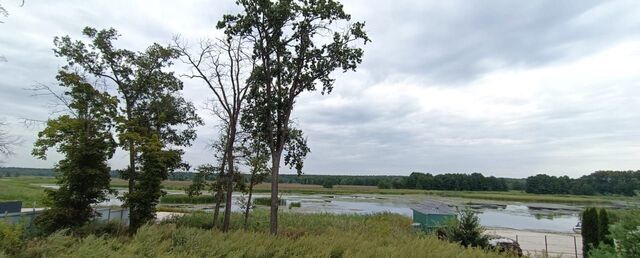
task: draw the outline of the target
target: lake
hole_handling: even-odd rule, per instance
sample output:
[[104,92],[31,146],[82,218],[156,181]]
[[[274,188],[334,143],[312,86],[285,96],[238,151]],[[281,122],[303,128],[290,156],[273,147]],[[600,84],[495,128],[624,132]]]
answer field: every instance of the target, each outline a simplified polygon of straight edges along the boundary
[[[342,195],[326,195],[314,194],[310,195],[290,194],[284,194],[280,196],[286,201],[287,207],[281,207],[282,211],[291,212],[316,213],[324,212],[338,214],[368,214],[386,212],[395,213],[411,217],[412,213],[411,206],[425,200],[438,200],[460,208],[468,207],[477,212],[482,225],[489,228],[507,228],[521,230],[570,233],[579,221],[579,215],[582,207],[558,204],[523,203],[475,200],[471,201],[459,198],[449,198],[424,195],[388,195],[366,194]],[[210,211],[213,205],[198,205],[184,204],[182,205],[170,205],[189,209]],[[98,205],[105,206],[118,206],[123,203],[114,196],[109,200]],[[241,211],[239,202],[242,194],[234,194],[233,211]],[[288,208],[292,202],[299,202],[302,206],[298,208]],[[183,194],[183,191],[169,190],[168,194]],[[254,194],[254,198],[268,197],[268,194]],[[44,186],[55,188],[54,184]],[[118,189],[121,195],[124,189]]]

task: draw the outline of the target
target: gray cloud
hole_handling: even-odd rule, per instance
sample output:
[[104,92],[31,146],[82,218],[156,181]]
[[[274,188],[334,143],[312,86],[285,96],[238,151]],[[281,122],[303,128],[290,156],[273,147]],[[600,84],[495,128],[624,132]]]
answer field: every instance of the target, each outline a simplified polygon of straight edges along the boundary
[[[306,163],[305,173],[350,174],[407,174],[412,171],[439,172],[481,172],[493,175],[523,177],[540,172],[577,176],[599,169],[637,169],[640,165],[637,156],[640,151],[640,113],[640,75],[637,69],[640,63],[640,5],[635,1],[482,1],[375,1],[354,0],[342,2],[355,20],[364,20],[373,43],[366,45],[364,62],[357,73],[336,74],[337,80],[334,92],[326,97],[316,93],[304,94],[297,103],[294,117],[297,125],[305,131],[312,151]],[[0,63],[0,116],[10,123],[10,131],[24,140],[4,166],[49,167],[60,157],[54,153],[48,161],[35,160],[29,153],[39,128],[25,128],[20,122],[22,118],[46,119],[49,115],[48,99],[30,97],[30,92],[23,90],[36,82],[53,83],[56,71],[64,63],[51,52],[53,36],[70,35],[78,39],[83,26],[116,27],[122,34],[118,46],[141,50],[153,42],[166,43],[177,33],[192,41],[220,34],[214,30],[215,22],[225,13],[237,11],[233,1],[190,1],[186,3],[171,1],[33,1],[21,8],[2,3],[12,13],[0,27],[0,51],[10,62]],[[203,109],[200,113],[207,124],[199,128],[199,138],[184,156],[193,165],[211,162],[213,154],[207,146],[217,135],[216,120]],[[202,108],[210,93],[198,81],[185,80],[185,96]],[[111,162],[114,167],[124,167],[125,154],[118,151]],[[186,72],[186,67],[178,64],[174,69],[179,73]]]

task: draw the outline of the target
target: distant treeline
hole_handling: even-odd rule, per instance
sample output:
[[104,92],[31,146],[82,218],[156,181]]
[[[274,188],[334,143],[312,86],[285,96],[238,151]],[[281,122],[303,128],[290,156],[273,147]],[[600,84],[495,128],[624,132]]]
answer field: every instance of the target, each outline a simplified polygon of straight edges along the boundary
[[53,169],[45,168],[30,168],[8,167],[0,167],[0,177],[6,177],[29,176],[40,176],[47,177],[54,176],[54,172]]
[[417,189],[440,190],[476,191],[505,191],[509,190],[506,180],[503,178],[497,178],[493,176],[487,177],[479,173],[465,174],[444,174],[434,175],[427,173],[425,174],[415,172],[405,179],[404,188]]
[[[634,196],[640,189],[640,171],[600,171],[575,179],[566,176],[552,176],[541,174],[524,179],[487,177],[479,173],[465,174],[444,174],[434,175],[427,173],[414,172],[407,176],[374,176],[326,175],[297,175],[283,174],[279,176],[280,183],[292,183],[312,185],[321,185],[327,188],[331,188],[335,185],[349,185],[374,186],[384,189],[415,189],[438,190],[477,191],[494,191],[523,190],[528,193],[547,194],[603,195],[619,195]],[[52,169],[4,167],[0,167],[0,177],[23,176],[55,176]],[[186,181],[191,181],[196,173],[188,172],[175,172],[170,174],[169,180]],[[117,171],[111,171],[112,178],[119,178],[121,174]]]
[[577,179],[572,179],[566,176],[562,176],[558,177],[541,174],[527,178],[525,190],[528,193],[551,194],[566,194],[589,195],[617,195],[634,196],[640,188],[640,171],[598,171],[589,175],[583,176]]

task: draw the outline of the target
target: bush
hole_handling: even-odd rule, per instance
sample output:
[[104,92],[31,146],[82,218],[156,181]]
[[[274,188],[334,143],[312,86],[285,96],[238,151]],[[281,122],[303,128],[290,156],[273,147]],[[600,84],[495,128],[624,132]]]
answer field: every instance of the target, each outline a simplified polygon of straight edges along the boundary
[[189,197],[188,195],[180,194],[172,194],[170,195],[166,195],[161,198],[160,203],[165,204],[211,204],[215,202],[215,198],[211,195],[202,195]]
[[100,236],[117,236],[124,235],[127,231],[127,227],[120,221],[100,221],[96,220],[86,224],[74,230],[73,234],[77,236],[84,237],[91,235]]
[[[251,227],[247,230],[242,230],[242,220],[232,220],[232,230],[226,234],[216,230],[207,230],[163,222],[159,225],[146,225],[141,227],[134,236],[121,240],[114,238],[89,236],[79,241],[71,239],[63,235],[56,235],[37,241],[25,252],[25,256],[34,257],[50,257],[54,256],[71,257],[250,257],[412,257],[417,256],[498,258],[503,256],[494,252],[470,248],[463,248],[457,245],[443,242],[431,236],[419,235],[412,232],[409,218],[393,214],[356,215],[305,214],[281,213],[280,230],[280,237],[270,236],[268,224],[269,214],[266,210],[255,213]],[[195,216],[201,218],[211,218],[210,214],[195,213],[184,217]],[[233,213],[233,219],[240,218],[243,214]],[[192,218],[182,218],[181,222],[189,221],[193,222]]]
[[299,202],[291,202],[289,206],[289,209],[294,208],[299,208],[301,207],[301,203]]
[[441,231],[445,238],[451,242],[458,243],[466,247],[486,247],[488,244],[488,240],[487,236],[483,235],[484,229],[480,224],[478,216],[469,208],[458,212],[457,218],[449,221]]
[[0,251],[1,251],[7,254],[16,254],[21,250],[26,239],[26,228],[24,224],[11,224],[7,222],[0,221]]
[[[260,197],[258,198],[254,198],[253,203],[255,205],[259,205],[270,206],[271,204],[271,198],[269,197]],[[279,205],[286,205],[286,201],[284,199],[280,199],[279,197]]]

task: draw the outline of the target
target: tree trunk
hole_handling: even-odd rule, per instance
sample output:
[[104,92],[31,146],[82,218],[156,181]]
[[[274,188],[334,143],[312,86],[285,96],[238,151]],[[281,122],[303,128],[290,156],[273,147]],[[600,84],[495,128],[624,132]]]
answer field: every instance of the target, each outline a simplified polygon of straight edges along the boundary
[[279,202],[278,197],[279,189],[278,191],[279,170],[280,160],[282,151],[278,149],[277,153],[272,153],[272,166],[271,171],[272,175],[271,184],[271,203],[270,226],[270,233],[276,236],[278,229],[278,208]]
[[[135,150],[135,144],[130,140],[129,147],[129,161],[128,184],[128,193],[130,199],[134,192],[135,182],[135,155],[136,157]],[[127,200],[128,206],[128,210],[129,226],[134,229],[137,228],[138,222],[135,215],[133,206],[129,200]]]
[[220,188],[218,188],[214,196],[215,203],[213,221],[213,228],[216,228],[219,220],[219,213],[220,207],[222,200],[222,189]]
[[224,171],[226,164],[227,159],[226,159],[226,147],[223,154],[223,158],[222,160],[216,186],[217,186],[215,197],[214,199],[215,203],[213,223],[213,226],[215,229],[218,224],[219,212],[223,194],[223,188],[220,181],[225,178],[224,177]]
[[230,220],[232,201],[233,185],[234,175],[234,163],[233,150],[235,138],[236,130],[235,126],[236,122],[234,120],[232,125],[232,123],[229,124],[229,128],[226,146],[227,161],[227,182],[226,203],[224,217],[223,228],[223,232],[227,232],[229,230]]
[[248,222],[249,214],[251,206],[252,196],[252,192],[254,184],[254,176],[251,177],[249,188],[249,193],[248,198],[246,203],[244,221],[244,229],[246,230],[248,226]]

